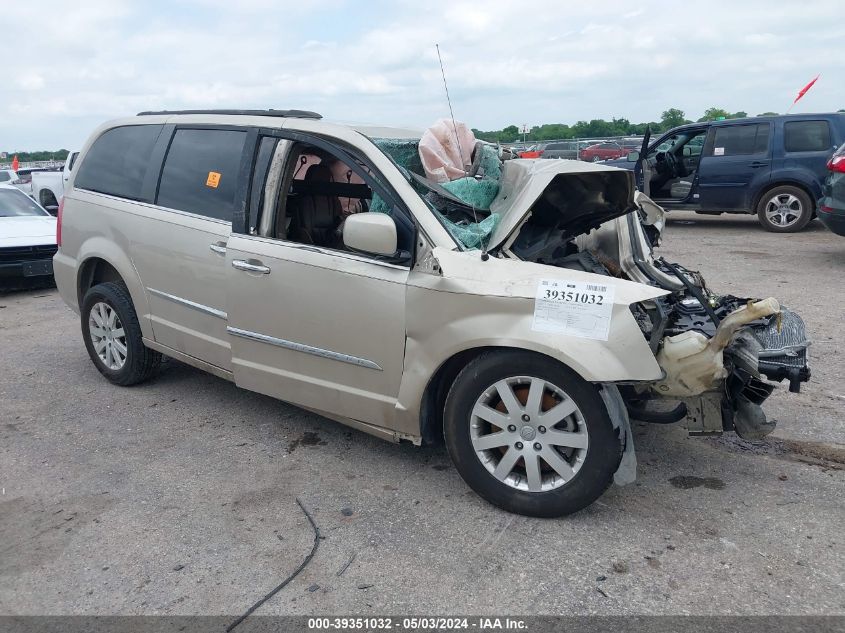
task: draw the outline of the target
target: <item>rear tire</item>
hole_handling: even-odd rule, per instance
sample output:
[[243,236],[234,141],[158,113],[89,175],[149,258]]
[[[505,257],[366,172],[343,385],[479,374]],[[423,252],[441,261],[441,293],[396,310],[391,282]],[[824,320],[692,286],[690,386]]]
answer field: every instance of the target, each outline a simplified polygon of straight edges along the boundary
[[507,511],[535,517],[557,517],[577,512],[599,498],[611,483],[622,456],[621,444],[596,387],[553,359],[521,350],[487,352],[469,363],[458,375],[447,397],[444,414],[445,443],[457,470],[472,489],[489,502]]
[[57,207],[58,203],[52,191],[48,190],[43,190],[40,194],[40,203],[42,207]]
[[814,205],[805,191],[795,186],[782,185],[769,190],[762,195],[757,205],[756,213],[761,224],[767,231],[779,233],[788,233],[802,231],[811,220],[815,211]]
[[126,287],[119,283],[107,282],[93,286],[87,291],[82,301],[81,314],[81,328],[87,351],[98,371],[111,382],[124,387],[146,381],[159,370],[162,354],[146,347],[143,342],[141,329],[133,303]]

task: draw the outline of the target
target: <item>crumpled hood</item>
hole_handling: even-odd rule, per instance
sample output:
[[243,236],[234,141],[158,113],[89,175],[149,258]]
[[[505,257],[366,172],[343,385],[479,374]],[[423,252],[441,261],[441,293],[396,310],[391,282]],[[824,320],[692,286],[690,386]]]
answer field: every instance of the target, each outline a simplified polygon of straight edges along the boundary
[[8,247],[56,244],[56,218],[51,216],[22,216],[20,217],[0,217],[0,248]]
[[530,213],[542,214],[548,222],[557,222],[559,216],[563,221],[558,225],[565,227],[568,238],[576,236],[635,209],[634,196],[635,186],[632,172],[604,165],[572,160],[514,159],[504,162],[499,191],[490,208],[491,212],[499,214],[502,220],[491,236],[488,248],[492,249],[501,246],[515,230],[520,227]]

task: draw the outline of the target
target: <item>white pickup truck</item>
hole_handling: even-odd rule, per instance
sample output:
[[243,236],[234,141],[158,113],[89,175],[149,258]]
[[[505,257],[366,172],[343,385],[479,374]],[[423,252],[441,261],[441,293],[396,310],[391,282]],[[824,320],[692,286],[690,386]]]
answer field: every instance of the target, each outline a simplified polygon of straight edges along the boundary
[[45,208],[54,215],[57,211],[59,202],[63,196],[64,188],[79,152],[69,152],[62,172],[54,171],[33,172],[31,185],[32,190],[30,195]]

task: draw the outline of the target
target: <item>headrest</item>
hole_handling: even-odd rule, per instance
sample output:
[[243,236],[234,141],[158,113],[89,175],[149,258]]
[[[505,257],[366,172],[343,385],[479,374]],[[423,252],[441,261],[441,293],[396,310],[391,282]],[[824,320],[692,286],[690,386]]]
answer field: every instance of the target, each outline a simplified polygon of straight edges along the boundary
[[327,165],[321,164],[314,164],[309,167],[304,178],[305,181],[331,182],[333,181],[333,177],[331,169]]

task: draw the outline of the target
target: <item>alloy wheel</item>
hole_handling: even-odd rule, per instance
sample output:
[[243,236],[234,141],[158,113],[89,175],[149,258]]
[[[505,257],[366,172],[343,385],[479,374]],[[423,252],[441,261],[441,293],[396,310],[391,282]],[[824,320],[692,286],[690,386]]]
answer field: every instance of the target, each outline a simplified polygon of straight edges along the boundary
[[91,308],[89,315],[89,331],[94,350],[101,361],[108,369],[116,371],[121,369],[126,362],[127,354],[127,346],[125,332],[119,317],[113,307],[104,302],[97,302]]
[[583,464],[589,448],[589,437],[582,412],[572,398],[557,386],[541,378],[528,376],[517,376],[500,380],[487,388],[477,400],[472,409],[470,423],[470,438],[477,457],[488,471],[501,482],[515,489],[531,492],[544,492],[558,488],[573,479]]
[[800,199],[794,195],[789,193],[781,193],[769,199],[765,206],[765,214],[768,221],[774,225],[783,228],[789,227],[797,223],[803,215],[803,206]]

